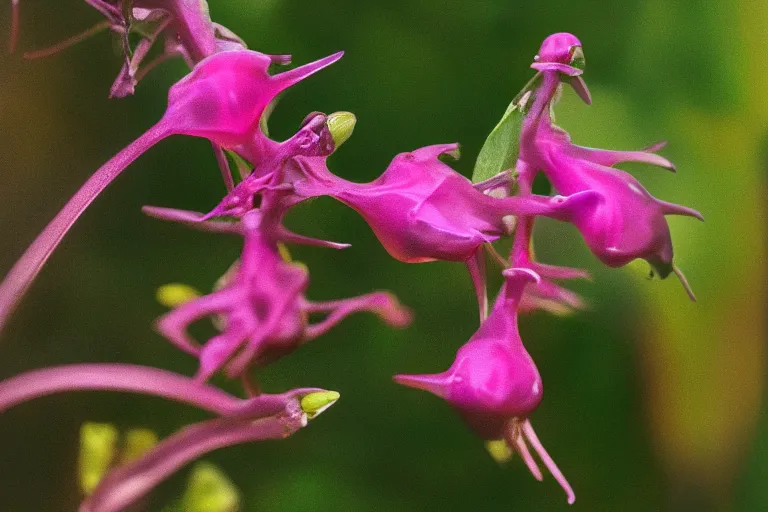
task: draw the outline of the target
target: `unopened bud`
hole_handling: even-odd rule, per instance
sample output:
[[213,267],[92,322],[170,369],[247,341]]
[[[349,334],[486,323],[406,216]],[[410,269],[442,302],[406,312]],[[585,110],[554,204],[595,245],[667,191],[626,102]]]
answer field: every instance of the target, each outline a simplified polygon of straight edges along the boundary
[[159,287],[156,293],[156,300],[161,304],[169,308],[173,308],[200,297],[201,294],[194,288],[185,284],[175,283],[171,283]]
[[498,463],[504,463],[509,461],[513,455],[513,451],[509,447],[504,440],[494,440],[485,442],[486,448],[491,457]]
[[151,450],[158,442],[158,437],[153,430],[138,428],[129,430],[125,435],[123,444],[123,448],[120,459],[122,463],[133,461],[141,457]]
[[336,112],[328,116],[326,123],[334,141],[334,147],[337,148],[340,146],[350,138],[354,130],[357,120],[355,115],[349,112]]
[[306,413],[309,419],[312,419],[320,414],[325,410],[336,402],[340,397],[340,393],[333,391],[321,391],[308,394],[303,397],[300,402],[300,405],[304,413]]
[[83,424],[80,431],[80,446],[78,462],[78,473],[80,486],[84,494],[89,495],[99,483],[110,467],[115,455],[118,436],[118,430],[111,424],[93,423],[88,422]]

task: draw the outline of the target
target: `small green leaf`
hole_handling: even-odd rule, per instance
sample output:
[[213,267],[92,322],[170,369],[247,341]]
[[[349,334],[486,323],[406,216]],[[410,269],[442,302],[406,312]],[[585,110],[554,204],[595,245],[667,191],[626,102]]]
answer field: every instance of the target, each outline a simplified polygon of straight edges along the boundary
[[522,125],[527,108],[530,103],[533,92],[540,80],[540,73],[531,79],[510,104],[499,122],[488,136],[477,158],[472,177],[474,183],[482,182],[491,178],[506,170],[514,169],[519,153],[519,142]]
[[185,512],[236,512],[240,507],[240,495],[237,488],[219,468],[209,462],[199,462],[193,468],[188,481],[188,485],[181,502],[181,509]]

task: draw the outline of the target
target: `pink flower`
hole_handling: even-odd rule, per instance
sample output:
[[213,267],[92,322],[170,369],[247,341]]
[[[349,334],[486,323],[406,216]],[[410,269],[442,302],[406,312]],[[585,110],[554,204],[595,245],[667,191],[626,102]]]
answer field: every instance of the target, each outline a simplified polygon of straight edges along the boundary
[[523,345],[517,327],[517,311],[526,284],[539,282],[539,275],[528,269],[515,268],[504,271],[506,280],[491,313],[472,337],[458,352],[455,361],[447,371],[432,375],[396,375],[395,381],[404,385],[428,391],[446,400],[481,438],[487,440],[504,439],[511,450],[519,452],[534,477],[541,480],[542,476],[528,449],[526,441],[532,445],[550,471],[566,492],[569,503],[574,503],[575,496],[569,484],[537,438],[527,417],[538,407],[543,395],[542,381],[537,368]]
[[[276,58],[249,50],[218,53],[204,60],[188,75],[170,89],[168,109],[162,119],[136,140],[97,170],[73,196],[22,255],[0,285],[0,329],[50,255],[76,220],[98,195],[137,158],[151,147],[170,135],[179,134],[210,138],[219,156],[219,162],[227,163],[220,147],[232,148],[237,147],[247,156],[262,158],[280,164],[287,156],[284,152],[286,146],[268,139],[260,129],[259,123],[266,107],[279,93],[339,59],[340,53],[274,76],[268,74],[268,67]],[[227,165],[221,165],[225,180],[231,190],[232,178]],[[279,159],[271,151],[279,152]]]
[[339,397],[338,393],[315,388],[300,388],[278,395],[264,394],[246,399],[237,398],[218,389],[181,375],[149,367],[124,364],[77,364],[31,371],[0,382],[0,412],[32,399],[64,392],[93,390],[128,392],[152,395],[195,406],[215,414],[216,418],[190,425],[165,439],[140,458],[112,469],[80,506],[79,512],[118,512],[124,510],[189,462],[217,449],[249,442],[286,438],[306,426],[310,420],[332,405]]
[[[218,222],[197,224],[203,229],[234,232],[243,235],[244,244],[241,258],[225,277],[222,286],[211,294],[184,303],[159,319],[156,325],[159,332],[180,349],[199,358],[201,364],[196,378],[204,381],[227,364],[227,375],[233,378],[240,376],[252,365],[263,365],[291,352],[301,345],[324,334],[351,313],[365,310],[375,313],[391,326],[404,327],[410,323],[411,313],[390,293],[378,292],[341,300],[317,302],[309,301],[304,294],[309,284],[309,273],[303,265],[285,261],[279,253],[278,242],[288,241],[341,248],[345,245],[313,240],[292,234],[277,224],[265,221],[260,210],[250,210],[239,223]],[[221,318],[221,332],[200,346],[186,331],[191,324],[206,317]],[[145,208],[146,212],[156,217],[194,224],[204,217],[190,212],[156,208]],[[315,323],[309,323],[309,314],[326,314],[325,319]]]
[[650,195],[633,176],[612,166],[621,162],[642,162],[674,170],[674,165],[652,152],[663,146],[658,144],[646,151],[610,151],[586,148],[574,145],[566,132],[553,124],[550,114],[551,106],[562,80],[570,82],[585,101],[591,101],[582,77],[584,60],[580,41],[570,34],[554,34],[544,41],[532,67],[538,70],[542,76],[539,87],[533,91],[533,103],[526,115],[521,135],[520,153],[517,168],[521,181],[531,183],[536,173],[541,170],[560,194],[570,195],[590,190],[595,192],[590,201],[582,203],[570,220],[580,231],[591,251],[606,265],[618,267],[638,258],[646,259],[662,278],[675,271],[693,300],[693,294],[682,273],[673,262],[673,248],[665,215],[687,215],[703,220],[701,214],[693,209],[659,200]]
[[306,178],[294,180],[296,195],[307,197],[326,195],[336,198],[354,209],[365,219],[390,255],[403,262],[414,263],[438,260],[455,261],[467,261],[483,244],[493,242],[506,233],[505,217],[522,215],[542,215],[562,220],[570,220],[572,212],[580,211],[579,205],[593,201],[593,193],[588,191],[568,197],[544,197],[538,196],[497,198],[484,194],[467,179],[439,160],[440,155],[458,156],[458,144],[445,144],[429,146],[396,156],[382,175],[371,183],[359,184],[343,180],[328,171],[323,157],[311,158],[299,157],[295,159]]

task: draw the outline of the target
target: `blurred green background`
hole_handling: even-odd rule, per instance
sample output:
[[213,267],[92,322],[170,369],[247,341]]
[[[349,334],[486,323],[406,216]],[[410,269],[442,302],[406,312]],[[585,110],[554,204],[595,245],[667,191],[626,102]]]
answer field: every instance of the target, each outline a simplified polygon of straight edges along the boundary
[[[264,53],[291,53],[298,64],[344,49],[342,61],[290,90],[270,121],[273,136],[287,138],[309,111],[351,110],[359,117],[355,134],[331,160],[333,171],[346,178],[366,182],[382,172],[394,154],[430,144],[460,141],[463,157],[454,167],[468,176],[483,140],[532,72],[528,67],[542,40],[551,32],[571,31],[583,41],[594,105],[588,108],[567,90],[558,109],[558,120],[579,144],[620,149],[639,148],[664,138],[670,143],[663,153],[678,165],[677,175],[646,167],[629,167],[655,196],[701,209],[707,222],[670,218],[678,263],[686,272],[700,300],[692,305],[676,280],[648,281],[640,264],[636,270],[603,270],[570,227],[542,221],[537,233],[537,253],[544,261],[588,267],[595,281],[576,284],[592,309],[563,319],[537,313],[522,320],[522,335],[545,380],[545,400],[531,418],[542,441],[576,490],[577,502],[570,510],[768,510],[768,411],[765,406],[765,183],[768,161],[767,3],[751,0],[582,2],[483,0],[464,2],[428,0],[379,2],[284,0],[214,0],[211,16]],[[313,271],[309,298],[337,298],[390,288],[418,314],[412,328],[391,332],[370,316],[359,315],[261,373],[265,391],[276,392],[301,385],[340,390],[342,399],[307,429],[288,440],[225,449],[210,456],[245,494],[244,511],[301,511],[566,510],[565,497],[551,477],[536,483],[517,458],[501,469],[449,408],[433,396],[393,385],[391,374],[442,371],[476,328],[476,310],[469,280],[461,264],[406,265],[390,259],[361,219],[345,206],[320,198],[293,211],[288,224],[304,233],[354,244],[344,252],[298,247],[293,254]],[[205,140],[174,137],[139,159],[85,214],[50,261],[0,340],[0,378],[47,365],[87,361],[116,361],[155,365],[190,374],[196,365],[152,331],[151,322],[164,311],[152,298],[157,285],[178,280],[207,290],[239,254],[237,241],[145,218],[139,211],[144,203],[206,211],[224,192],[210,147]],[[0,54],[0,270],[4,273],[41,228],[91,172],[160,118],[168,87],[186,71],[178,60],[153,71],[130,99],[106,99],[120,63],[109,35],[102,35],[55,56],[35,62]],[[206,414],[157,399],[102,393],[51,396],[16,408],[0,416],[0,511],[73,511],[79,499],[74,472],[80,423],[106,420],[122,427],[148,427],[164,435]],[[43,48],[100,20],[97,14],[80,0],[23,1],[21,49]],[[150,510],[179,495],[182,476],[161,487]],[[2,5],[0,31],[7,30],[9,9]]]

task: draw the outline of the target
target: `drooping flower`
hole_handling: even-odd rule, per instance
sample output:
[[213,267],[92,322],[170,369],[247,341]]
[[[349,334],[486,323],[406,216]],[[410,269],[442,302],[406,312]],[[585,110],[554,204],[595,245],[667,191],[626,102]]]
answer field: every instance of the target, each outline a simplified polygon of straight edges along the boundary
[[471,182],[438,159],[440,155],[458,156],[458,144],[445,144],[426,147],[396,156],[381,176],[372,182],[361,184],[341,179],[328,171],[323,157],[299,157],[295,160],[306,178],[293,181],[296,195],[307,197],[323,195],[331,196],[350,206],[364,218],[390,255],[403,262],[414,263],[438,260],[466,262],[482,245],[499,239],[506,232],[505,217],[521,215],[542,215],[567,221],[583,202],[589,202],[594,194],[588,191],[568,197],[543,197],[539,196],[495,198],[482,193]]
[[75,221],[97,196],[132,162],[151,147],[168,136],[178,134],[208,138],[217,146],[227,148],[243,148],[246,155],[270,160],[269,149],[281,150],[283,145],[267,143],[268,139],[259,128],[259,122],[266,107],[280,92],[338,60],[342,54],[338,53],[315,62],[272,76],[268,74],[268,68],[274,58],[254,51],[245,50],[219,53],[202,61],[192,72],[171,88],[166,113],[159,122],[97,170],[73,196],[22,255],[0,285],[0,329],[52,252]]
[[458,352],[455,361],[447,371],[432,375],[396,375],[394,381],[407,386],[428,391],[446,400],[478,436],[487,441],[504,440],[510,449],[519,453],[534,477],[541,480],[541,472],[531,455],[526,442],[530,443],[550,471],[566,492],[569,503],[574,503],[575,496],[569,484],[539,441],[528,418],[541,402],[543,389],[538,369],[523,345],[517,327],[517,312],[525,285],[539,280],[538,274],[528,269],[513,268],[504,271],[505,281],[491,313],[472,337]]
[[622,162],[641,162],[674,170],[674,166],[667,160],[653,153],[662,146],[657,145],[645,151],[611,151],[587,148],[574,145],[565,131],[553,124],[551,113],[552,104],[562,81],[568,81],[585,101],[591,101],[583,79],[584,58],[581,42],[569,33],[553,34],[545,40],[531,67],[541,72],[540,86],[533,92],[532,103],[523,123],[517,171],[522,182],[531,184],[536,172],[542,171],[559,193],[568,195],[590,190],[596,192],[595,201],[581,205],[571,220],[580,232],[591,251],[607,266],[617,267],[639,258],[646,259],[662,279],[675,272],[693,300],[693,294],[682,273],[674,263],[672,243],[665,215],[687,215],[703,220],[701,214],[693,209],[659,200],[650,195],[633,176],[612,166]]
[[[350,314],[359,311],[369,311],[376,314],[393,327],[404,327],[410,323],[411,315],[390,293],[378,292],[341,300],[317,302],[309,301],[304,295],[309,284],[309,274],[305,266],[285,260],[280,253],[278,244],[284,241],[284,228],[264,222],[262,211],[254,209],[244,214],[240,222],[213,224],[240,233],[244,239],[242,255],[235,267],[227,274],[220,288],[212,293],[183,303],[159,319],[156,325],[160,333],[180,349],[199,358],[200,366],[197,378],[204,381],[228,363],[227,374],[231,377],[241,376],[250,365],[262,365],[289,353],[302,344],[322,335]],[[187,330],[192,323],[206,317],[221,317],[222,331],[201,346],[189,337]],[[144,210],[154,216],[193,223],[194,213],[153,208]],[[318,323],[309,323],[309,313],[326,314],[326,318]],[[291,242],[301,239],[289,236]],[[320,241],[308,241],[316,246]]]
[[147,494],[151,489],[188,463],[216,449],[254,441],[286,438],[307,425],[308,421],[332,405],[339,397],[338,393],[315,388],[301,388],[277,395],[264,394],[246,399],[237,398],[218,389],[181,375],[150,367],[122,364],[78,364],[31,371],[0,382],[0,412],[32,399],[62,392],[97,390],[129,392],[153,395],[192,405],[216,414],[217,418],[187,426],[159,443],[142,456],[110,471],[80,506],[80,512],[119,512]]

